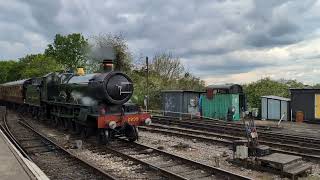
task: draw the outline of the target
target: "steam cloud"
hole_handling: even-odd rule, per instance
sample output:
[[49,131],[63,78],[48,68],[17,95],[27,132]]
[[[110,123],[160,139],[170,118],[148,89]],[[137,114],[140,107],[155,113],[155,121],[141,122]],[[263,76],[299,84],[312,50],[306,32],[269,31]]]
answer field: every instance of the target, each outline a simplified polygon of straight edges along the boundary
[[71,95],[75,101],[86,106],[94,106],[98,104],[98,102],[92,98],[87,96],[83,96],[83,94],[79,92],[75,91],[74,90],[71,94]]
[[101,61],[104,59],[109,59],[114,60],[115,58],[115,52],[113,48],[109,46],[105,47],[97,46],[98,45],[94,46],[93,46],[91,50],[90,57],[94,59],[97,59]]

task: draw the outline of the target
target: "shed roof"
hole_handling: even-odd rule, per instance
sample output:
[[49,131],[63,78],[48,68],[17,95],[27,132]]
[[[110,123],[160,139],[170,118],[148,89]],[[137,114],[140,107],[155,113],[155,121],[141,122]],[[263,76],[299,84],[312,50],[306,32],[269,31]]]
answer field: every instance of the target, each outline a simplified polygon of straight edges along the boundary
[[210,85],[205,88],[221,89],[229,89],[233,86],[241,86],[237,84],[222,84],[218,85],[212,84],[214,85]]
[[309,87],[305,88],[290,88],[290,91],[297,91],[302,90],[300,91],[307,90],[320,90],[320,88],[316,88]]
[[13,81],[2,84],[0,85],[6,86],[17,85],[21,85],[26,81],[31,79],[24,79],[22,80]]
[[161,93],[175,93],[179,92],[182,93],[186,92],[193,93],[205,93],[205,91],[200,91],[186,90],[162,90]]
[[273,99],[277,100],[288,101],[292,101],[288,98],[280,97],[278,96],[271,95],[267,96],[261,96],[261,98]]

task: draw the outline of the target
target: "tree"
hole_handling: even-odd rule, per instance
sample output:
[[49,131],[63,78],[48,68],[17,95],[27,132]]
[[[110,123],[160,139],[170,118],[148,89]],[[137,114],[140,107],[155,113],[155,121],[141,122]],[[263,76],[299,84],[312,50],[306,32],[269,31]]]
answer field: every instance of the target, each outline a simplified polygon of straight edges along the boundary
[[154,73],[158,74],[163,77],[169,80],[172,80],[180,78],[184,71],[184,67],[181,62],[179,58],[173,56],[172,53],[157,53],[153,58],[151,66],[150,64],[151,70],[152,71],[154,71]]
[[[162,53],[160,54],[156,54],[153,59],[150,63],[149,82],[149,107],[153,109],[157,109],[161,108],[161,91],[164,90],[180,89],[183,90],[204,90],[204,82],[194,76],[190,73],[185,71],[183,65],[178,57],[174,57],[171,53]],[[147,96],[146,78],[146,74],[145,67],[140,68],[136,68],[131,72],[130,76],[133,80],[135,89],[133,97],[133,101],[138,104],[143,105],[143,101],[146,94]]]
[[0,61],[0,84],[7,82],[12,81],[19,79],[19,73],[17,72],[18,68],[17,69],[18,62],[11,60],[9,61]]
[[55,59],[51,57],[48,57],[42,54],[37,54],[35,55],[28,55],[23,58],[21,58],[19,62],[20,72],[20,78],[24,78],[37,77],[42,76],[50,72],[53,72],[58,71],[63,69],[62,66],[58,63],[57,63]]
[[17,61],[0,61],[0,84],[3,83],[7,82],[12,81],[29,78],[42,76],[50,72],[53,72],[62,70],[62,66],[55,61],[52,57],[48,57],[42,54],[37,54],[33,55],[26,55],[25,57],[21,58]]
[[280,79],[278,82],[282,83],[288,86],[288,88],[303,88],[307,85],[302,84],[304,83],[299,82],[296,80],[290,80]]
[[302,83],[295,80],[286,80],[282,79],[278,81],[273,80],[269,78],[264,78],[246,85],[244,85],[244,89],[248,99],[249,106],[253,108],[256,107],[254,108],[260,107],[261,103],[261,96],[272,95],[289,98],[290,96],[290,88],[302,88],[306,86]]
[[100,35],[98,36],[94,36],[95,43],[92,47],[93,57],[91,57],[92,60],[96,62],[101,62],[104,58],[108,58],[114,60],[114,69],[120,71],[129,72],[131,69],[132,56],[127,44],[127,42],[123,36],[121,34],[115,35],[109,33],[109,34]]
[[51,57],[52,57],[61,65],[65,68],[75,69],[78,67],[84,67],[86,64],[87,55],[89,46],[88,43],[87,39],[86,39],[82,36],[83,35],[78,33],[74,33],[65,36],[58,34],[56,34],[55,38],[53,43],[48,45],[48,47],[45,51],[45,55]]
[[176,89],[188,90],[203,91],[205,86],[205,83],[201,79],[194,76],[191,73],[187,72],[186,72],[183,77],[178,80],[178,85]]

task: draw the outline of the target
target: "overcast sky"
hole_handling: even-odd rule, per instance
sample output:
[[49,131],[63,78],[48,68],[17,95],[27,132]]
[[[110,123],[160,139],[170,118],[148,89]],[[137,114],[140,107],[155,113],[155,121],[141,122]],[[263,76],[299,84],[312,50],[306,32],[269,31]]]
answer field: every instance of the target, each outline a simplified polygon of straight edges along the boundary
[[254,81],[267,76],[277,79],[281,78],[290,79],[295,79],[311,84],[320,82],[320,2],[313,0],[284,1],[280,0],[259,0],[255,1],[239,0],[166,0],[120,0],[96,0],[92,1],[84,0],[0,0],[0,59],[16,59],[32,53],[42,53],[48,44],[52,42],[55,34],[59,33],[63,34],[79,32],[88,37],[102,33],[122,33],[128,41],[131,50],[135,54],[141,54],[151,56],[156,52],[169,51],[181,58],[189,71],[205,80],[207,84],[218,83],[242,83]]

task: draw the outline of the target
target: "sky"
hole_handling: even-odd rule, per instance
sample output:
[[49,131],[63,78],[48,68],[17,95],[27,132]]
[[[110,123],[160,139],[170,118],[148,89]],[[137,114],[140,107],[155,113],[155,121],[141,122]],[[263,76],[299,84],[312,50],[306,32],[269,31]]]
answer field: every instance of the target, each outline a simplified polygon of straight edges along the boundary
[[247,83],[266,77],[270,77],[274,79],[294,79],[309,84],[320,83],[320,2],[315,0],[187,0],[120,0],[96,0],[92,1],[84,0],[56,0],[52,1],[36,0],[0,0],[0,60],[17,59],[31,53],[42,53],[49,43],[53,41],[55,34],[82,33],[86,38],[105,33],[121,34],[127,39],[130,49],[134,55],[143,55],[152,57],[155,53],[164,52],[170,52],[181,59],[187,70],[204,80],[207,84],[238,83]]

